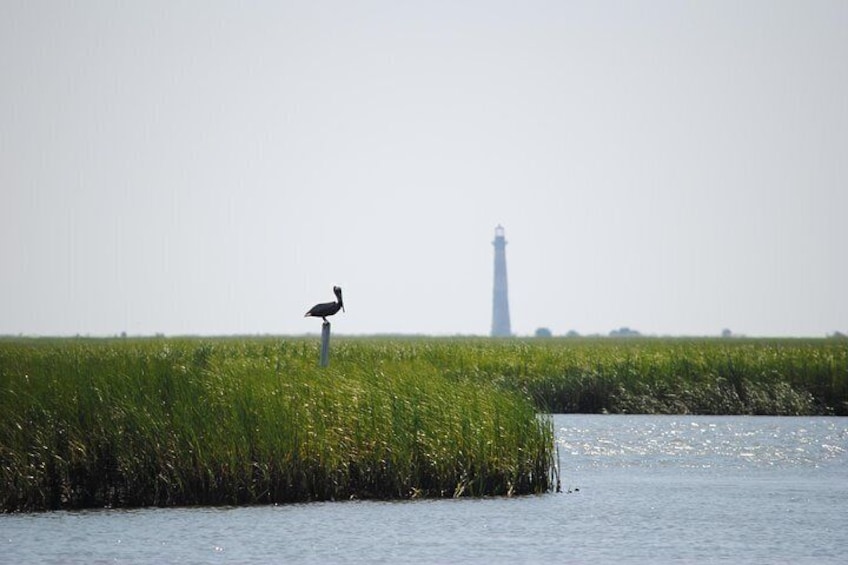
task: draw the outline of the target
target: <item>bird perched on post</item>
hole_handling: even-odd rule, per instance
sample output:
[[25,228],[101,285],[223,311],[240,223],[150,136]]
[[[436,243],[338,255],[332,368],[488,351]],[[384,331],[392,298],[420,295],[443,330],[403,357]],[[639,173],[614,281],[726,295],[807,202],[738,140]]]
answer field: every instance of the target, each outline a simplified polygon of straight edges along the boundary
[[344,308],[342,296],[342,290],[339,286],[334,286],[333,291],[337,298],[336,302],[321,303],[314,306],[306,313],[304,317],[321,317],[327,323],[326,317],[336,314],[340,309],[344,312]]

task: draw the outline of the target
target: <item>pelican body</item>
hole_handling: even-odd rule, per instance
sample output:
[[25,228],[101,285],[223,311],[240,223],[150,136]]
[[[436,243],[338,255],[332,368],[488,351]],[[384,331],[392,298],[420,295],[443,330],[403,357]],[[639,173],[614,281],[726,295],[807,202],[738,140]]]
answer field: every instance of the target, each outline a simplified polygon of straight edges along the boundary
[[338,301],[333,302],[321,303],[314,306],[306,313],[304,317],[320,317],[327,323],[326,317],[336,314],[340,309],[344,312],[344,308],[342,296],[342,290],[339,286],[334,286],[333,291]]

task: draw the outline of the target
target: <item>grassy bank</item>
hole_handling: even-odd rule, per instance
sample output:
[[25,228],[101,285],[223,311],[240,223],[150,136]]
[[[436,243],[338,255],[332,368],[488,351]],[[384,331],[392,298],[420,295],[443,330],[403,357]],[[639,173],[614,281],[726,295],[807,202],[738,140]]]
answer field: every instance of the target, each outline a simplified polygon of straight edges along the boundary
[[530,397],[541,410],[557,413],[610,413],[782,415],[848,415],[848,341],[833,339],[625,339],[587,339],[519,340],[444,343],[433,347],[446,349],[435,354],[436,359],[453,359],[447,372],[459,375],[473,375],[481,382],[495,383],[503,388],[516,390]]
[[223,339],[0,340],[0,510],[118,506],[264,503],[361,497],[396,498],[544,492],[555,484],[552,422],[536,412],[750,414],[848,414],[848,342],[839,340],[655,339],[555,339],[543,340],[336,338],[329,369],[317,368],[319,339]]
[[835,339],[738,339],[642,338],[474,339],[362,339],[349,339],[334,347],[334,362],[360,360],[372,366],[389,368],[398,372],[434,371],[460,383],[469,381],[514,391],[532,400],[540,411],[555,413],[610,413],[780,415],[848,415],[848,341]]
[[317,369],[317,344],[310,340],[253,339],[191,340],[159,339],[147,340],[0,340],[0,511],[117,506],[269,503],[361,497],[392,498],[519,494],[548,491],[553,485],[553,434],[550,418],[539,417],[530,401],[496,386],[445,373],[443,364],[414,363],[414,350],[405,345],[364,342],[335,343],[332,367]]

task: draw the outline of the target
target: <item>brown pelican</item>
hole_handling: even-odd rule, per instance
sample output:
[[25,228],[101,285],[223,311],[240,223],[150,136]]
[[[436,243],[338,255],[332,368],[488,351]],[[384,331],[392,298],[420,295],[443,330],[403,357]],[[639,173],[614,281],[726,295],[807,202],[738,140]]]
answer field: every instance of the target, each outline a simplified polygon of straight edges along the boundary
[[336,302],[321,303],[314,306],[306,313],[304,317],[321,317],[327,323],[326,317],[334,315],[341,309],[344,311],[344,307],[342,297],[342,290],[339,286],[334,286],[333,291],[337,298]]

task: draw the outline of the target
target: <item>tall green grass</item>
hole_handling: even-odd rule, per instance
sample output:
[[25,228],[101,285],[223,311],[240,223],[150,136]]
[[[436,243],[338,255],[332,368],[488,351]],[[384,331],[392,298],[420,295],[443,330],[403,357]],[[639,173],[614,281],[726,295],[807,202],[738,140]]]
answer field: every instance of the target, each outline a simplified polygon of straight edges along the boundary
[[544,410],[561,413],[668,413],[766,415],[848,414],[848,341],[829,339],[648,339],[567,339],[504,343],[497,354],[481,354],[470,370],[481,373],[482,380],[499,381],[503,387],[525,392]]
[[520,393],[533,400],[541,411],[557,413],[667,413],[784,415],[825,414],[848,415],[848,340],[819,339],[568,338],[519,340],[453,339],[412,340],[405,342],[362,341],[360,345],[372,351],[377,361],[398,356],[402,362],[439,367],[443,374],[459,379],[470,379]]
[[158,340],[33,340],[0,342],[0,507],[1,511],[120,506],[269,503],[359,497],[396,498],[524,494],[551,490],[555,478],[552,423],[527,400],[496,385],[446,374],[442,366],[419,362],[407,345],[342,341],[336,345],[330,369],[317,368],[317,344],[301,340],[258,339]]
[[841,340],[669,339],[535,339],[531,340],[338,338],[333,341],[330,368],[318,368],[318,339],[221,339],[55,340],[0,339],[0,510],[121,506],[261,503],[374,497],[391,498],[535,493],[553,489],[557,480],[551,420],[539,412],[747,414],[848,414],[848,342]]

